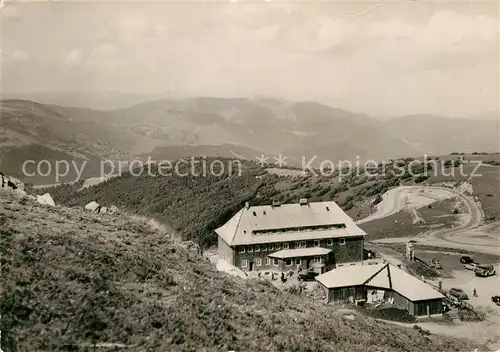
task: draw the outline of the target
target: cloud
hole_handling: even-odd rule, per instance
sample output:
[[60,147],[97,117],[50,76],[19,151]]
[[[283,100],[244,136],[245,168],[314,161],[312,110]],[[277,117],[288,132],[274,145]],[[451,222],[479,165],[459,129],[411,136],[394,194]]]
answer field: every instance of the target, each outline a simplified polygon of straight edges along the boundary
[[2,5],[4,6],[0,6],[0,13],[1,18],[6,19],[4,18],[14,19],[18,19],[21,17],[20,14],[19,9],[13,4],[9,2],[11,1],[5,2],[2,1]]
[[83,55],[81,50],[71,50],[67,55],[65,59],[65,63],[70,66],[76,66],[80,64]]
[[[30,3],[17,5],[22,21],[6,21],[4,28],[4,58],[10,58],[15,48],[30,48],[30,56],[23,59],[28,65],[11,60],[5,66],[4,87],[14,86],[25,90],[45,88],[46,75],[58,83],[50,88],[64,90],[67,85],[142,92],[163,91],[168,89],[196,94],[226,96],[263,94],[298,100],[325,99],[341,107],[370,112],[409,113],[419,111],[455,113],[497,108],[498,85],[493,77],[498,70],[498,19],[491,16],[493,5],[483,4],[481,9],[476,11],[450,3],[426,4],[386,4],[375,8],[375,4],[293,3],[270,3],[266,4],[214,3],[167,4],[153,3],[87,4],[79,3],[59,8],[60,13]],[[78,68],[70,70],[58,70],[60,66]]]

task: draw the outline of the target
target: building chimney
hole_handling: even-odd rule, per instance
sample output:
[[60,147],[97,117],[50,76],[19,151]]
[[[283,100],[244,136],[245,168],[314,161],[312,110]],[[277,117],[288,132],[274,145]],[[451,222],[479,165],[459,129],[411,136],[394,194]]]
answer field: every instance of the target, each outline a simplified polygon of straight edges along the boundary
[[248,209],[249,209],[250,205],[249,202],[245,202],[245,208]]
[[308,202],[307,198],[301,198],[299,201],[300,205],[307,205],[308,203]]

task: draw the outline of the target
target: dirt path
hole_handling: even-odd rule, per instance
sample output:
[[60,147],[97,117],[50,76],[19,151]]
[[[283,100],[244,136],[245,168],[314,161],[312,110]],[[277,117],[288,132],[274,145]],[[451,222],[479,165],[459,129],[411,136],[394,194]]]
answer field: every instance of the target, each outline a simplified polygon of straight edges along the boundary
[[431,230],[422,235],[417,237],[390,238],[373,241],[380,243],[405,243],[412,238],[420,243],[435,246],[462,249],[490,254],[500,254],[500,222],[481,226],[483,219],[483,212],[480,206],[471,198],[463,194],[456,190],[442,187],[424,186],[403,186],[391,190],[384,195],[384,200],[380,203],[377,212],[366,218],[359,221],[358,223],[366,222],[391,215],[405,209],[412,209],[427,205],[439,200],[449,198],[460,198],[462,202],[467,210],[462,218],[462,222],[457,226],[450,228]]
[[359,224],[386,217],[397,213],[402,210],[416,209],[441,200],[457,197],[461,195],[460,192],[447,188],[442,187],[420,186],[401,186],[392,189],[382,195],[382,200],[377,206],[376,212],[356,222]]

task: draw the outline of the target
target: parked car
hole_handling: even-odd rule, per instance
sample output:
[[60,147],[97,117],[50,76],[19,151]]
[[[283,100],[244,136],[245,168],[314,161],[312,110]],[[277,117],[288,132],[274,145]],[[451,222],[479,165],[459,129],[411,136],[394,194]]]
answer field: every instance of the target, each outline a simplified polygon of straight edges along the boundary
[[465,263],[465,268],[469,270],[475,270],[478,264],[476,263],[467,263],[466,265]]
[[474,260],[469,256],[462,256],[460,260],[461,263],[463,264],[474,263]]
[[494,265],[477,265],[475,269],[474,270],[476,276],[481,277],[485,277],[492,276],[496,274],[496,272],[493,266]]
[[500,296],[496,295],[498,296],[492,296],[491,298],[492,302],[493,302],[498,306],[500,306]]
[[457,298],[460,300],[468,300],[469,298],[468,296],[462,289],[458,288],[452,288],[447,292],[452,296]]
[[302,281],[310,281],[314,280],[315,277],[318,276],[318,273],[314,271],[306,271],[298,274],[298,279]]

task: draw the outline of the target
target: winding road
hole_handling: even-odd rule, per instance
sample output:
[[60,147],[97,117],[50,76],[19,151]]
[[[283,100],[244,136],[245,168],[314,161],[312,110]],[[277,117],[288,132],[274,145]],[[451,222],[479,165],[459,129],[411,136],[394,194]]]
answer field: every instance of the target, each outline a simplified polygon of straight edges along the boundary
[[500,243],[499,238],[490,235],[488,229],[492,225],[481,226],[483,219],[483,212],[480,206],[471,198],[454,189],[442,187],[430,186],[401,186],[388,191],[383,197],[383,201],[379,205],[377,211],[373,214],[359,221],[358,224],[386,217],[405,209],[418,208],[442,199],[457,198],[461,199],[467,210],[463,217],[463,222],[457,226],[450,228],[431,230],[421,236],[409,238],[390,238],[373,241],[380,243],[397,243],[406,242],[411,239],[417,240],[420,243],[434,246],[470,250],[483,253],[492,254],[500,254]]

